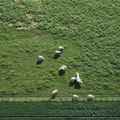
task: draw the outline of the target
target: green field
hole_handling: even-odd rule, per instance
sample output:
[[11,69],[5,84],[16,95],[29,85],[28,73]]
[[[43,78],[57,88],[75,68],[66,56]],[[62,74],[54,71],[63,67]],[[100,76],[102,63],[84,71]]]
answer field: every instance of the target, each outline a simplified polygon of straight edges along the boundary
[[[58,89],[60,95],[68,95],[72,96],[74,94],[85,95],[89,93],[97,95],[120,95],[120,28],[120,0],[8,0],[0,0],[0,95],[49,95],[53,89]],[[74,75],[76,71],[78,71],[83,82],[82,88],[80,90],[69,87],[69,83],[70,79]],[[59,45],[63,45],[65,49],[60,58],[54,60],[53,58],[55,50],[57,49]],[[62,77],[58,75],[58,71],[59,67],[64,64],[68,66],[67,73]],[[38,55],[42,55],[45,57],[45,61],[40,65],[36,65],[37,57]]]
[[56,120],[119,120],[120,118],[120,101],[114,102],[102,102],[104,101],[98,102],[86,102],[88,101],[80,102],[71,102],[65,101],[67,102],[0,102],[0,120],[38,120],[53,120],[51,119]]

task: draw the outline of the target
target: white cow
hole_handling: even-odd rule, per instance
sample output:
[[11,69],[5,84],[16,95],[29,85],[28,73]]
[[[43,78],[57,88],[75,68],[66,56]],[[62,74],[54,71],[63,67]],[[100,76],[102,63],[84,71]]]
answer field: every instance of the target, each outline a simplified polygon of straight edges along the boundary
[[43,61],[44,59],[44,57],[40,55],[38,57],[38,61]]
[[75,82],[76,81],[76,77],[71,77],[71,82]]
[[59,69],[59,72],[61,70],[66,71],[67,70],[67,66],[66,65],[62,65]]
[[57,97],[58,90],[57,89],[53,91],[52,90],[52,95],[50,99],[55,99],[56,95]]
[[58,93],[58,92],[57,88],[56,90],[52,91],[52,95],[54,95]]
[[81,84],[83,83],[82,80],[81,80],[78,72],[76,72],[76,81]]
[[94,95],[90,94],[87,95],[87,100],[92,100],[96,97]]
[[59,46],[58,49],[59,51],[63,51],[64,49],[64,47],[63,46]]
[[79,99],[79,95],[73,95],[72,98],[72,100],[78,100]]
[[56,49],[55,54],[61,54],[61,51],[57,50]]

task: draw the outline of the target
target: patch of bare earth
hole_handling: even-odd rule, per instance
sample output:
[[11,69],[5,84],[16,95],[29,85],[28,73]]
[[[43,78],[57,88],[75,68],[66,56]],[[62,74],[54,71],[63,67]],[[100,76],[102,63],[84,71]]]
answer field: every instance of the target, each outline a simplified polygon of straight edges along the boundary
[[30,12],[25,15],[30,19],[31,23],[28,27],[29,28],[33,28],[37,26],[38,24],[38,22],[34,20],[34,18],[32,17],[34,17],[33,13]]
[[34,19],[33,17],[35,16],[30,12],[25,15],[29,18],[30,21],[30,24],[26,26],[24,22],[21,22],[19,21],[16,23],[15,24],[11,23],[8,24],[9,27],[14,27],[19,30],[25,30],[35,28],[38,24],[39,23],[35,20]]
[[33,14],[30,12],[25,15],[30,19],[33,19]]
[[26,28],[24,23],[22,22],[17,22],[14,26],[19,30],[25,30]]
[[30,24],[31,28],[33,28],[38,25],[38,22],[34,20],[32,20],[31,22],[31,26]]

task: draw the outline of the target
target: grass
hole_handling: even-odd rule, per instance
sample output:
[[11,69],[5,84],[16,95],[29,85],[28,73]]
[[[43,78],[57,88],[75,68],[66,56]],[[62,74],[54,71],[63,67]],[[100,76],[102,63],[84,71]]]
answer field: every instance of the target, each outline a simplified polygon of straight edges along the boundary
[[[17,97],[0,97],[0,102],[45,102],[52,101],[57,102],[61,101],[59,102],[68,101],[72,101],[72,97],[67,97],[61,96],[60,98],[60,96],[54,99],[50,100],[50,96],[44,97],[29,97],[31,96],[27,97],[29,96],[25,97],[21,97],[19,96]],[[100,102],[105,101],[117,101],[115,102],[120,101],[120,97],[116,96],[112,97],[103,96],[105,97],[101,96],[97,96],[93,101],[93,102],[96,101]],[[78,102],[82,102],[80,101],[86,102],[87,100],[87,98],[85,97],[81,97],[76,101]]]
[[[120,36],[119,32],[120,28],[120,19],[119,15],[120,11],[120,0],[84,0],[86,1],[78,0],[15,0],[11,0],[8,5],[8,0],[1,0],[0,3],[0,94],[3,95],[49,95],[53,89],[58,89],[60,95],[70,95],[74,94],[85,95],[89,93],[99,95],[120,95],[120,51]],[[84,84],[80,90],[69,87],[69,82],[70,78],[74,75],[76,71],[78,71]],[[54,52],[59,45],[63,45],[65,49],[63,53],[59,59],[55,60],[53,58]],[[58,74],[58,68],[63,64],[68,65],[68,70],[64,77],[60,77]],[[38,55],[42,55],[45,57],[45,61],[41,65],[37,66],[36,63]]]

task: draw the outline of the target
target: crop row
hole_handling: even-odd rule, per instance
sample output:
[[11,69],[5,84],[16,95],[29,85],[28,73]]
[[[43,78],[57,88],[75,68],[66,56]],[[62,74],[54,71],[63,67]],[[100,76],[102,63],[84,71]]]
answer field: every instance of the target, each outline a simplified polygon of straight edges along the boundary
[[120,102],[114,102],[110,101],[112,102],[1,102],[0,105],[0,117],[35,117],[120,117]]
[[43,117],[4,117],[6,118],[1,117],[0,120],[11,120],[9,119],[14,120],[47,120],[45,119],[50,120],[120,120],[120,118],[118,117],[58,117],[60,118],[56,117],[50,117],[52,118],[48,117],[49,118]]

